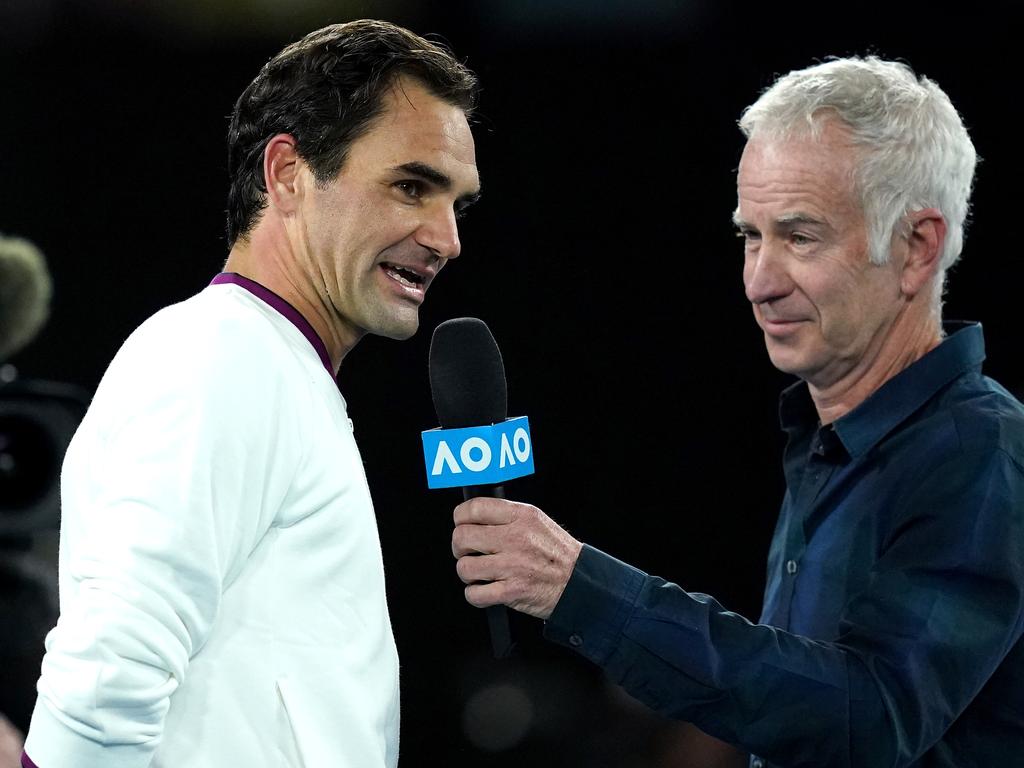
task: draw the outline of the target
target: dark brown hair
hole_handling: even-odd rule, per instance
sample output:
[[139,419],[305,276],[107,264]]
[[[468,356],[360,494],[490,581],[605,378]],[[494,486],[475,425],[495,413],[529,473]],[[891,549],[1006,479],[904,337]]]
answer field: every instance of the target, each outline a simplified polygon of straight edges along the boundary
[[444,46],[425,39],[391,23],[371,19],[327,26],[286,47],[268,62],[235,103],[228,134],[228,166],[230,181],[227,216],[228,247],[249,234],[266,204],[266,189],[263,174],[263,153],[270,138],[284,132],[294,137],[299,156],[309,165],[318,183],[325,184],[338,175],[352,143],[368,131],[383,109],[383,95],[399,76],[413,77],[437,97],[464,110],[469,117],[476,103],[478,88],[476,76]]

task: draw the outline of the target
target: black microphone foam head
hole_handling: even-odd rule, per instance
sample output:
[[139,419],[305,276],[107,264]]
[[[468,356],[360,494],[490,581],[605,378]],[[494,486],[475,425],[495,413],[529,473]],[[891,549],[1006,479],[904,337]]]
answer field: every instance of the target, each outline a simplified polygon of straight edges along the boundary
[[432,397],[440,426],[447,429],[486,425],[503,421],[507,414],[507,389],[501,353],[487,325],[477,318],[464,317],[448,320],[438,325],[433,333],[429,353],[429,374]]

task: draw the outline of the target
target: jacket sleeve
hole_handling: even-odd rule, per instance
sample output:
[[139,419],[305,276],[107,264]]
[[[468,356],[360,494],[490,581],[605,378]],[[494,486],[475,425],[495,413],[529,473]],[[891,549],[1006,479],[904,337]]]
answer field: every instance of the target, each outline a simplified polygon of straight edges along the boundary
[[1021,636],[1024,601],[1024,484],[1018,464],[997,450],[980,463],[968,489],[947,479],[964,474],[936,466],[904,505],[906,510],[872,571],[868,588],[848,601],[838,638],[828,643],[747,621],[706,595],[688,593],[676,585],[648,575],[590,547],[585,547],[563,596],[545,627],[545,636],[588,657],[632,695],[666,716],[691,721],[712,735],[786,766],[906,766],[934,744],[974,697]]
[[291,458],[277,448],[297,441],[287,437],[286,396],[275,377],[257,367],[261,352],[248,342],[244,330],[227,346],[209,338],[185,344],[176,328],[156,328],[132,337],[112,363],[68,452],[62,473],[61,616],[47,639],[36,705],[25,750],[40,768],[141,768],[148,765],[160,739],[170,697],[186,676],[190,659],[201,649],[217,619],[221,597],[269,526],[281,499],[271,498],[267,477],[288,471]]

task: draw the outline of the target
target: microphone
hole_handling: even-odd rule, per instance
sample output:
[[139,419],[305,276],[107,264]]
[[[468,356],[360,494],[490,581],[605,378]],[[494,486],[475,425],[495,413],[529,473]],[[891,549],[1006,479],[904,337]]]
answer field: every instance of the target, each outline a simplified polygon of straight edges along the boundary
[[[445,321],[434,329],[429,352],[429,374],[432,398],[441,428],[422,432],[428,487],[462,487],[464,500],[479,497],[505,498],[503,482],[533,473],[533,458],[527,417],[507,419],[507,388],[501,353],[487,325],[477,318],[464,317]],[[498,605],[486,607],[494,657],[506,658],[513,649],[507,607]]]
[[21,238],[0,236],[0,363],[32,341],[47,320],[52,289],[51,279],[43,256],[39,249],[29,241]]

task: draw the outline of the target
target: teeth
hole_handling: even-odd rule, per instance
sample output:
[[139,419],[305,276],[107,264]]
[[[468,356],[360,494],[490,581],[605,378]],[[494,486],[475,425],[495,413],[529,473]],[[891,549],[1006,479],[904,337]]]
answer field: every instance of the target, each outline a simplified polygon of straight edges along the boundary
[[390,276],[402,284],[411,287],[419,287],[419,283],[412,281],[405,276],[404,270],[388,265],[385,269]]

